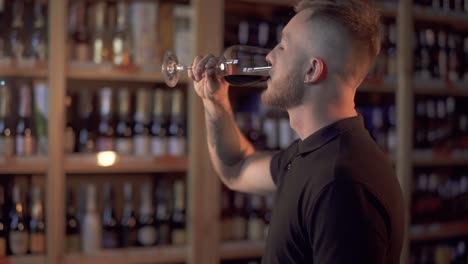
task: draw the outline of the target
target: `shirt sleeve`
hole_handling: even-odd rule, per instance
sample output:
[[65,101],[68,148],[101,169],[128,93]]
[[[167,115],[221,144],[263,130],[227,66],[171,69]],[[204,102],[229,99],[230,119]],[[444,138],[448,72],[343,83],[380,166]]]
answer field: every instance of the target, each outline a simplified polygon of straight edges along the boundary
[[389,242],[389,232],[385,216],[375,203],[377,200],[372,198],[364,186],[349,180],[339,180],[331,183],[324,188],[321,194],[311,210],[308,210],[313,214],[304,219],[312,219],[312,223],[309,227],[308,233],[312,249],[314,263],[333,264],[355,263],[364,264],[374,264],[385,263]]

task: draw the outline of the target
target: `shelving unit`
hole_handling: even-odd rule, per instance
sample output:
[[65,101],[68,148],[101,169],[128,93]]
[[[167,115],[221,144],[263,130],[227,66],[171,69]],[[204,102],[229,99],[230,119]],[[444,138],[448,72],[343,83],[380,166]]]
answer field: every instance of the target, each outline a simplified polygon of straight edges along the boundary
[[0,263],[11,264],[28,264],[32,263],[39,264],[44,264],[46,263],[45,258],[46,260],[45,256],[12,256],[14,257],[10,257],[0,258]]
[[1,66],[0,69],[0,76],[5,77],[16,77],[37,78],[47,78],[48,74],[48,70],[47,67],[37,67],[25,68],[9,67]]
[[261,257],[264,251],[265,243],[264,241],[231,241],[227,242],[222,242],[220,246],[220,259],[228,259],[232,260],[239,259],[254,258]]

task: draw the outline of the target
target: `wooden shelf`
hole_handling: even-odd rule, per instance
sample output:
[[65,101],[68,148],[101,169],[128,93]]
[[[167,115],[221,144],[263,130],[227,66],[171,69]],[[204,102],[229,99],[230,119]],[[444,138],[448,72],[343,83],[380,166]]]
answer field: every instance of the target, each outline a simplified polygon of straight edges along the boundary
[[439,157],[435,156],[437,157],[425,158],[416,158],[416,156],[413,160],[413,166],[418,167],[429,167],[450,166],[468,166],[468,158],[459,157]]
[[47,78],[48,76],[48,72],[47,67],[30,67],[32,68],[27,67],[23,68],[11,67],[0,66],[0,77],[13,77],[34,78]]
[[112,250],[104,250],[98,253],[92,255],[78,254],[73,254],[66,256],[66,263],[69,264],[130,264],[137,263],[141,264],[152,263],[178,263],[185,262],[187,258],[187,247],[183,246],[178,247],[172,246],[159,246],[161,247],[141,248],[122,249]]
[[65,162],[65,172],[74,174],[95,173],[145,173],[168,172],[185,172],[188,168],[188,158],[164,157],[159,158],[130,156],[116,156],[114,165],[108,166],[100,166],[98,154],[74,154],[66,157]]
[[[111,81],[119,81],[138,82],[165,83],[161,72],[157,71],[152,72],[134,71],[128,71],[109,69],[76,69],[70,68],[68,71],[67,76],[69,79],[80,80]],[[179,84],[180,82],[182,84],[190,81],[185,72],[181,72]]]
[[410,227],[410,237],[412,241],[424,241],[431,240],[448,239],[459,236],[468,236],[468,221],[457,221],[455,222],[442,223],[438,223],[423,225],[418,225]]
[[37,264],[45,264],[46,260],[45,256],[41,255],[26,255],[24,256],[12,256],[8,257],[0,258],[0,263],[3,264],[28,264],[32,263]]
[[34,156],[30,157],[24,157],[0,158],[0,174],[45,174],[47,170],[47,158],[43,156]]
[[265,243],[264,241],[231,241],[227,242],[223,242],[220,246],[220,258],[225,260],[230,259],[234,260],[235,259],[239,259],[252,258],[261,257],[264,251]]
[[425,7],[415,6],[413,10],[413,13],[415,20],[432,24],[445,24],[460,30],[468,28],[468,14],[464,12],[454,11],[445,11],[435,10],[429,7]]

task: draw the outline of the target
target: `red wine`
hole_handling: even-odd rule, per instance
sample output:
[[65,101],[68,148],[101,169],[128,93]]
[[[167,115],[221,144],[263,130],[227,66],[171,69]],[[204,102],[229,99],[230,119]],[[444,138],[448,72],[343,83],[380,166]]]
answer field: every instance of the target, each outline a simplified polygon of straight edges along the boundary
[[260,82],[266,81],[268,80],[268,76],[256,75],[228,75],[224,77],[227,82],[234,86],[240,86],[251,85]]

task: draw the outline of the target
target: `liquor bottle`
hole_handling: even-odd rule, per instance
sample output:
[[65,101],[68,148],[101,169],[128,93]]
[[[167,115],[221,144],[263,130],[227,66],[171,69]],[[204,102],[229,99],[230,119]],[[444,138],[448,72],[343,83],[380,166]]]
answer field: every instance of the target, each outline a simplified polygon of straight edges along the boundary
[[157,235],[154,216],[154,212],[152,203],[151,186],[148,184],[146,184],[141,187],[141,196],[140,203],[141,203],[139,212],[137,237],[138,245],[141,246],[146,247],[155,245],[157,239]]
[[438,32],[438,62],[438,70],[439,68],[438,74],[438,78],[442,79],[443,80],[447,80],[448,78],[448,52],[447,39],[447,35],[445,31],[442,30]]
[[137,91],[136,111],[134,118],[134,125],[133,129],[134,137],[134,154],[140,156],[146,156],[150,155],[151,151],[150,149],[151,145],[149,131],[149,90],[142,88]]
[[260,196],[256,195],[251,195],[248,210],[248,215],[247,240],[264,240],[264,233],[265,225],[262,213],[262,201]]
[[396,149],[398,142],[397,143],[396,126],[396,121],[397,123],[395,104],[394,106],[393,104],[388,107],[387,112],[388,121],[387,136],[387,140],[386,144],[388,152],[389,153],[391,157],[395,157],[396,153]]
[[74,105],[73,99],[73,95],[69,94],[68,93],[65,100],[66,116],[65,137],[65,153],[71,153],[74,151],[75,145],[76,136],[75,135],[75,130],[73,126],[73,103]]
[[73,58],[76,62],[83,63],[87,63],[90,59],[90,38],[86,22],[88,13],[87,14],[87,9],[86,2],[82,1],[78,1],[73,3],[74,12],[75,20],[75,26],[74,31],[72,36],[73,40],[74,49],[73,50]]
[[233,233],[233,239],[236,240],[242,240],[246,239],[247,231],[247,218],[245,204],[245,195],[239,192],[234,192],[233,205],[232,221]]
[[393,79],[396,75],[397,65],[397,50],[396,52],[397,46],[396,47],[397,42],[397,38],[396,25],[397,24],[393,23],[389,25],[388,31],[388,35],[389,39],[388,38],[387,57],[387,76]]
[[29,249],[31,254],[41,254],[45,253],[45,223],[44,219],[43,192],[39,186],[34,186],[32,190],[32,198],[31,217],[29,225],[30,235],[30,242]]
[[120,243],[121,247],[131,247],[136,246],[137,240],[137,221],[133,207],[133,188],[131,183],[127,182],[123,186],[124,203],[122,216],[120,224],[121,229],[120,234],[121,235],[120,239]]
[[104,185],[104,206],[102,216],[102,247],[107,249],[118,248],[118,230],[119,232],[118,222],[115,215],[114,202],[114,196],[112,186],[109,182]]
[[21,64],[26,56],[25,34],[23,17],[24,15],[24,4],[23,0],[17,0],[19,1],[14,1],[13,6],[12,22],[11,26],[10,37],[10,47],[11,57],[15,59],[17,63]]
[[20,84],[20,94],[19,103],[18,118],[16,128],[16,138],[15,142],[16,148],[16,155],[21,156],[32,156],[35,152],[35,132],[33,128],[32,112],[31,109],[32,108],[31,87],[25,83]]
[[27,253],[29,244],[29,232],[24,211],[24,207],[21,190],[19,184],[14,184],[12,191],[12,200],[13,202],[10,213],[9,236],[9,250],[11,255],[22,255]]
[[293,132],[290,126],[289,116],[288,116],[287,112],[281,112],[278,120],[279,134],[279,140],[278,145],[280,149],[286,149],[291,143],[293,136]]
[[427,118],[426,107],[425,101],[421,100],[416,101],[415,121],[415,125],[414,129],[415,135],[415,149],[420,150],[428,148],[427,140],[426,136],[426,132],[428,128],[427,126],[428,122]]
[[[36,139],[36,144],[37,154],[42,155],[46,155],[48,152],[48,107],[49,109],[48,100],[48,86],[45,80],[35,80],[34,83],[34,129],[37,140]],[[73,145],[74,139],[69,139],[73,142],[69,143]],[[66,133],[66,140],[70,140],[68,139]],[[73,129],[71,132],[73,133]],[[67,145],[68,141],[66,141]]]
[[[133,61],[138,67],[143,69],[154,70],[154,66],[156,59],[156,50],[153,43],[157,43],[157,33],[155,29],[158,25],[158,9],[159,1],[137,1],[131,3],[130,10],[131,8],[131,23],[132,55]],[[180,61],[184,61],[182,57],[180,57],[176,48],[176,54],[178,54]]]
[[171,231],[171,240],[173,244],[177,245],[181,245],[186,243],[186,218],[185,195],[185,184],[183,180],[175,180],[173,187],[174,202],[174,206],[172,214]]
[[261,128],[260,122],[260,118],[258,113],[253,112],[248,116],[247,123],[247,139],[253,144],[256,149],[259,149],[264,150],[266,145],[266,136],[263,132]]
[[275,201],[275,196],[270,194],[265,197],[265,206],[264,221],[265,225],[264,232],[264,236],[265,238],[268,236],[270,224],[272,219],[272,213]]
[[12,157],[15,151],[14,149],[13,128],[12,130],[10,115],[11,117],[11,90],[9,86],[2,80],[0,83],[0,156],[7,157]]
[[377,106],[374,106],[372,110],[372,116],[371,133],[375,140],[378,145],[385,151],[387,150],[387,136],[384,121],[384,116],[383,109]]
[[81,248],[85,254],[93,254],[99,251],[101,247],[101,227],[96,207],[96,189],[94,185],[90,184],[86,187],[86,207],[80,229],[82,231],[81,236]]
[[419,45],[420,68],[420,72],[419,74],[421,79],[425,79],[426,80],[431,78],[431,72],[432,58],[431,51],[429,45],[429,39],[432,40],[432,36],[431,31],[427,34],[425,29],[423,29],[419,31],[419,41],[420,47]]
[[172,156],[184,156],[186,153],[186,133],[185,116],[183,112],[183,103],[182,92],[179,90],[174,90],[172,92],[171,103],[171,111],[169,128],[168,139],[168,154]]
[[7,218],[5,214],[5,194],[3,186],[0,186],[0,257],[5,257],[7,253],[7,225],[6,227],[7,222]]
[[156,207],[155,213],[156,231],[158,235],[157,245],[165,245],[171,243],[171,210],[172,212],[171,195],[170,187],[167,182],[168,181],[160,180],[157,185],[155,189],[155,198],[156,202],[155,209]]
[[221,240],[225,241],[230,240],[232,240],[233,235],[232,234],[233,231],[232,224],[231,204],[230,199],[230,191],[224,186],[222,186],[221,193],[221,206],[220,204],[221,210]]
[[8,45],[7,44],[7,39],[6,32],[8,32],[8,28],[7,15],[5,1],[1,0],[3,1],[0,1],[0,65],[5,66],[10,65],[11,61],[10,58],[10,54],[9,50],[7,50]]
[[263,127],[262,131],[266,136],[266,148],[269,150],[274,150],[278,149],[278,144],[279,140],[278,136],[279,132],[279,124],[278,119],[273,111],[268,111],[265,115],[264,119],[263,120]]
[[70,187],[67,191],[66,212],[66,246],[65,248],[67,253],[75,253],[80,251],[80,239],[79,235],[80,230],[76,213],[75,195]]
[[44,65],[47,61],[47,40],[46,23],[46,19],[43,13],[44,7],[40,0],[34,3],[34,27],[31,38],[31,45],[32,51],[31,49],[32,55],[36,61],[40,65]]
[[127,2],[117,2],[117,21],[116,30],[114,34],[112,46],[113,48],[113,64],[120,66],[125,66],[130,64],[130,53],[131,49],[130,44],[130,39],[127,30]]
[[118,103],[119,101],[118,110],[118,121],[116,127],[116,152],[120,154],[127,155],[131,155],[133,150],[132,126],[130,118],[130,95],[128,89],[123,88],[118,91]]
[[454,33],[449,33],[448,40],[448,74],[449,80],[453,81],[454,82],[459,80],[460,78],[461,64],[459,60],[459,53],[457,49],[457,44],[459,41],[459,37]]
[[92,52],[93,62],[96,64],[101,64],[105,63],[109,59],[110,53],[106,44],[105,33],[105,26],[106,6],[106,2],[100,1],[95,3],[94,7],[95,15],[95,26],[93,34],[92,47]]
[[93,107],[92,98],[88,89],[81,89],[79,93],[78,121],[77,124],[77,138],[76,140],[77,152],[84,153],[92,153],[95,149],[95,136],[92,115],[93,111]]
[[164,91],[161,89],[155,89],[153,93],[153,112],[151,126],[150,130],[151,134],[151,152],[153,156],[158,157],[163,156],[167,154],[168,143],[167,136],[168,131],[167,126],[167,117],[164,110],[165,109],[164,98]]
[[428,146],[434,146],[436,142],[437,132],[436,108],[436,104],[435,101],[431,100],[427,100],[426,104],[426,108],[428,123],[428,125],[426,133],[426,137],[428,144]]
[[113,110],[113,93],[111,87],[105,87],[100,90],[100,106],[99,121],[97,137],[97,151],[113,151],[115,147],[115,135],[113,121],[114,123]]

